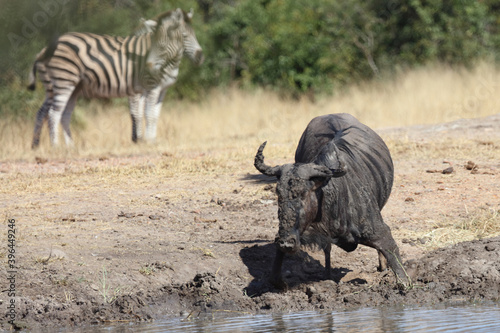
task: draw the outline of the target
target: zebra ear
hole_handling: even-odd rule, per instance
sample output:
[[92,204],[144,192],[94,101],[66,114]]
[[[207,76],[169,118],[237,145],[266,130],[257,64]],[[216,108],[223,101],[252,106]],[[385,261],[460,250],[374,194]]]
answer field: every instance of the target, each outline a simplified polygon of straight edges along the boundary
[[142,24],[149,30],[147,31],[152,31],[156,28],[157,24],[157,22],[153,20],[147,20],[141,19],[143,20]]
[[193,17],[194,12],[193,8],[190,8],[190,10],[187,14],[187,17],[191,20]]
[[176,21],[180,21],[182,20],[184,15],[182,9],[178,8],[177,8],[174,13],[173,17],[174,17]]

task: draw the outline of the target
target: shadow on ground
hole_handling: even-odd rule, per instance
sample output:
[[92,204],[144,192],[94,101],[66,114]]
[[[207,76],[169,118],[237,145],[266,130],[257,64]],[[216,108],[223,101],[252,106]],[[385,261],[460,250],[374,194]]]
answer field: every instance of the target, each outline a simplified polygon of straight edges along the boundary
[[[280,290],[276,289],[269,283],[269,279],[273,263],[275,257],[276,247],[274,243],[262,245],[256,244],[250,247],[243,248],[240,252],[240,256],[243,262],[247,267],[250,274],[252,275],[253,279],[244,290],[250,297],[259,296],[267,292],[279,292]],[[325,280],[325,269],[319,260],[313,258],[306,251],[299,251],[297,254],[285,256],[282,268],[282,274],[289,288],[292,289],[300,284],[320,281]],[[332,274],[331,279],[337,283],[351,270],[344,268],[332,268]]]
[[255,174],[251,174],[249,173],[240,178],[240,180],[244,181],[248,181],[255,184],[261,183],[262,184],[273,184],[277,182],[277,181],[276,177],[272,177],[264,175],[259,173]]

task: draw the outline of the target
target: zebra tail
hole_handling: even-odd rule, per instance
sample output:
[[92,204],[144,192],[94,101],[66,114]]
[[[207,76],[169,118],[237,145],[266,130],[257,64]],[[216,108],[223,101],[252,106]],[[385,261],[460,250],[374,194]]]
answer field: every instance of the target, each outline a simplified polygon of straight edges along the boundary
[[37,69],[36,67],[38,62],[47,62],[54,54],[57,47],[59,37],[59,33],[56,33],[47,47],[46,47],[38,54],[34,63],[31,71],[29,75],[29,84],[27,88],[33,92],[36,88],[36,75]]
[[36,89],[36,70],[37,72],[36,66],[38,62],[39,61],[35,61],[29,75],[29,81],[28,90],[33,91]]

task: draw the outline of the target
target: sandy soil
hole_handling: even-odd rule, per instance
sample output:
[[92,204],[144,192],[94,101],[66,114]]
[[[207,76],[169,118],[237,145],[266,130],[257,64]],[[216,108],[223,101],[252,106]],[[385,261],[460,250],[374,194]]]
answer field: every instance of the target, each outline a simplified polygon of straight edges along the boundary
[[[491,211],[497,222],[500,208],[500,161],[481,157],[482,148],[500,149],[500,114],[489,118],[459,121],[447,124],[379,130],[385,139],[406,137],[408,149],[398,145],[393,154],[396,170],[396,180],[391,197],[383,212],[387,224],[391,227],[408,270],[414,277],[414,288],[404,291],[397,289],[392,272],[377,272],[378,258],[375,250],[362,246],[349,254],[337,248],[332,251],[333,280],[323,280],[323,253],[306,249],[284,261],[284,276],[290,287],[287,291],[276,290],[267,281],[275,250],[273,242],[278,227],[276,198],[272,180],[253,171],[253,155],[244,163],[234,163],[222,171],[188,172],[167,177],[165,171],[176,157],[171,155],[114,157],[57,161],[8,162],[0,165],[2,214],[5,218],[0,253],[3,262],[7,262],[7,219],[15,219],[16,245],[15,303],[17,327],[66,326],[124,321],[146,321],[173,316],[197,316],[201,312],[222,313],[229,310],[245,313],[326,309],[402,304],[428,304],[441,302],[498,301],[500,292],[500,237],[464,242],[435,249],[433,232],[447,223],[465,221],[472,212]],[[443,156],[438,151],[429,158],[413,150],[431,149],[458,141],[456,156],[450,148]],[[8,276],[8,265],[1,265],[0,276],[3,286]],[[1,308],[5,309],[10,299],[5,291],[1,295]],[[1,328],[8,329],[10,325],[2,309]],[[469,157],[478,166],[470,170],[464,167]],[[200,154],[189,157],[203,163],[204,155]],[[453,173],[441,173],[451,165]]]

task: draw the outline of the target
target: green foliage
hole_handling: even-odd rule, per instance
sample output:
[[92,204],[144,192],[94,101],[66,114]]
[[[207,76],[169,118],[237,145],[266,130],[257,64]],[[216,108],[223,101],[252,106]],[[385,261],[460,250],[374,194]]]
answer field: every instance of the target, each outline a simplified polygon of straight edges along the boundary
[[394,0],[389,8],[381,6],[387,1],[374,1],[373,8],[376,14],[383,22],[384,30],[378,54],[388,62],[395,61],[410,65],[421,64],[436,60],[448,63],[462,63],[467,64],[476,59],[487,56],[492,53],[494,46],[492,42],[493,34],[488,30],[499,23],[494,21],[494,17],[490,12],[487,4],[477,1],[455,0],[414,0],[410,1]]
[[[353,41],[372,20],[365,15],[366,9],[364,4],[323,1],[325,0],[270,1],[240,0],[237,5],[211,1],[204,1],[206,28],[202,32],[204,36],[197,30],[198,38],[208,40],[208,44],[202,44],[207,55],[207,61],[198,73],[200,81],[205,82],[204,86],[218,86],[237,82],[244,86],[263,86],[296,96],[306,93],[331,91],[336,83],[344,83],[360,77],[368,77],[374,73],[366,61],[358,62],[365,54]],[[350,70],[357,65],[358,72]]]
[[412,66],[436,62],[443,62],[451,64],[468,64],[478,59],[492,56],[500,46],[499,30],[500,16],[499,5],[492,0],[482,2],[459,0],[366,1],[287,0],[252,0],[224,1],[204,0],[199,2],[203,10],[205,23],[202,30],[197,32],[207,42],[203,45],[207,58],[206,64],[191,76],[198,85],[201,81],[203,88],[238,83],[244,86],[263,86],[294,96],[299,96],[306,93],[331,92],[344,84],[369,79],[399,66]]
[[500,6],[496,0],[475,1],[459,0],[378,0],[368,1],[294,0],[178,0],[162,1],[140,0],[0,0],[0,27],[3,32],[0,36],[0,100],[3,105],[0,114],[26,114],[32,99],[43,99],[43,94],[33,95],[22,90],[35,55],[58,34],[68,31],[83,31],[115,35],[127,35],[136,27],[140,17],[152,18],[164,11],[179,7],[187,10],[195,8],[193,25],[205,55],[205,63],[197,68],[185,59],[181,65],[179,80],[168,92],[168,97],[196,99],[211,88],[235,84],[245,87],[262,86],[292,96],[333,92],[343,85],[371,78],[400,66],[410,67],[435,62],[454,64],[468,64],[485,57],[496,57],[500,48]]
[[5,73],[8,82],[11,82],[8,85],[0,86],[0,115],[2,120],[7,117],[12,118],[34,119],[36,113],[41,105],[45,95],[44,91],[41,88],[34,92],[28,91],[21,80],[16,76],[14,72]]

